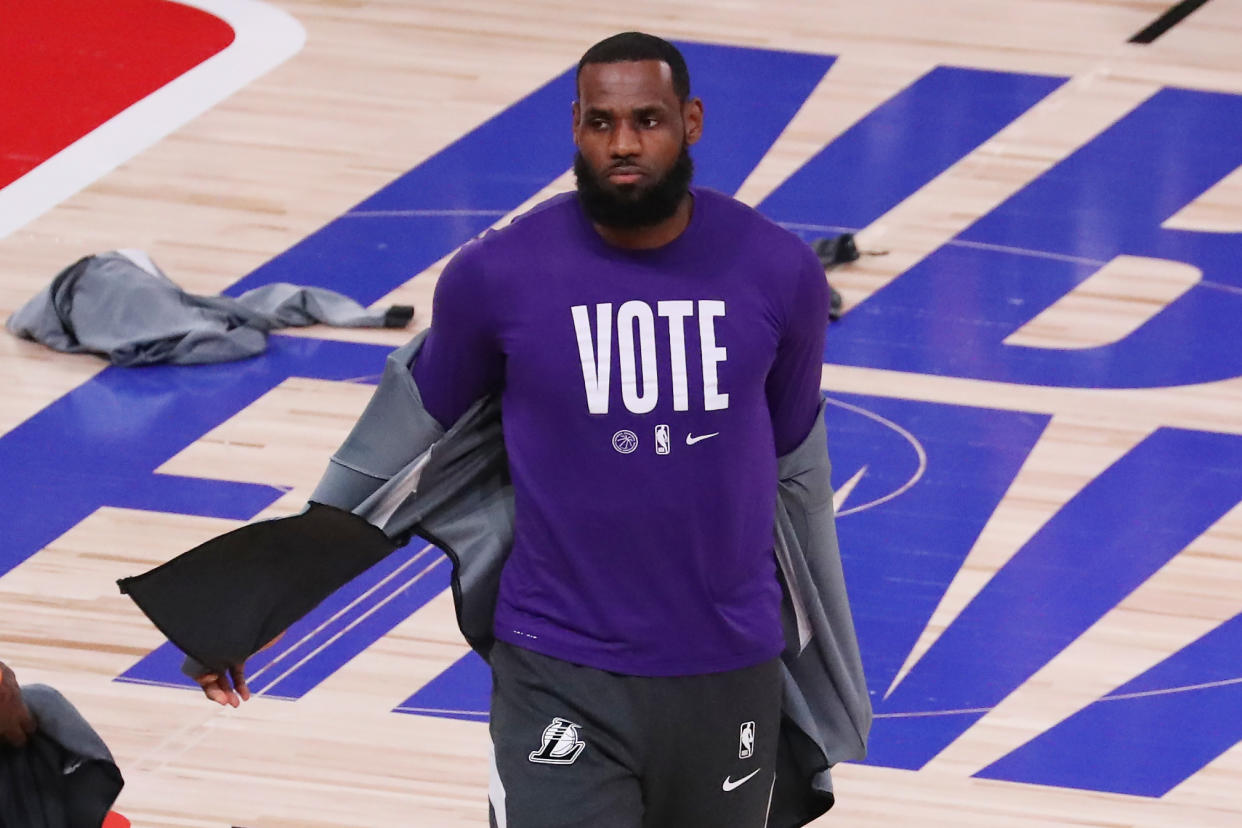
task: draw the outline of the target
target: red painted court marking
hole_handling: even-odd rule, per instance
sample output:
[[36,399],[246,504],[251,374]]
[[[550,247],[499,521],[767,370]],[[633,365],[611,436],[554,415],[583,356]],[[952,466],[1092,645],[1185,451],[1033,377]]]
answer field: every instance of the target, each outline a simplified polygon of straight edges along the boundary
[[105,818],[101,828],[131,828],[131,822],[123,816],[115,812],[109,812]]
[[0,33],[4,80],[0,85],[0,188],[6,186],[109,119],[228,46],[234,39],[233,29],[221,19],[203,11],[166,0],[43,0],[5,5]]

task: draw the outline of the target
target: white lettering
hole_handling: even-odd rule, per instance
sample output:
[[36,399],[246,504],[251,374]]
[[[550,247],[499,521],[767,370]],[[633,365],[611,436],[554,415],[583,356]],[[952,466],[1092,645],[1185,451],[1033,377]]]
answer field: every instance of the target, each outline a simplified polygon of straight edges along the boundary
[[725,316],[725,305],[723,301],[715,300],[700,300],[698,304],[699,314],[699,329],[702,360],[704,391],[704,406],[706,411],[728,409],[729,395],[718,391],[717,365],[727,359],[727,348],[716,346],[714,318]]
[[[632,414],[648,414],[656,408],[659,398],[659,357],[655,335],[655,315],[665,318],[668,324],[669,366],[674,411],[689,411],[690,397],[686,334],[687,320],[697,315],[702,371],[704,411],[728,409],[730,396],[719,389],[718,365],[727,360],[727,348],[717,345],[715,319],[726,315],[725,303],[720,300],[674,300],[658,301],[654,315],[650,304],[633,299],[620,305],[615,318],[617,351],[622,400],[626,409]],[[613,329],[613,303],[595,304],[595,328],[592,332],[590,306],[579,305],[571,307],[588,409],[591,414],[608,414],[610,406]]]
[[[640,301],[627,301],[619,308],[617,318],[617,340],[620,365],[622,396],[627,409],[633,414],[644,414],[654,410],[658,400],[654,319],[650,306]],[[640,392],[636,374],[636,352],[634,338],[634,326],[636,321],[638,329],[638,354],[641,358],[642,388]]]
[[694,303],[688,300],[658,301],[657,309],[660,316],[668,318],[672,386],[673,394],[673,406],[675,411],[687,411],[689,407],[688,400],[688,383],[684,328],[685,318],[694,315]]
[[596,305],[596,325],[599,342],[595,346],[591,333],[588,311],[585,305],[574,306],[571,310],[576,333],[589,412],[593,414],[607,414],[609,405],[611,354],[612,308],[610,303]]

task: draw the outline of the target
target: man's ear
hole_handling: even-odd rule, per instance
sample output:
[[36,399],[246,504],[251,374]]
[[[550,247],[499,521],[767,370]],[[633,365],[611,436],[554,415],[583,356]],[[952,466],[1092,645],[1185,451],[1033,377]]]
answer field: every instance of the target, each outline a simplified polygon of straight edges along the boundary
[[579,102],[576,99],[572,104],[572,135],[575,146],[578,146],[578,136],[577,129],[580,112]]
[[685,126],[685,139],[687,144],[694,144],[701,138],[703,126],[703,105],[701,99],[696,97],[688,100],[682,105],[683,122]]

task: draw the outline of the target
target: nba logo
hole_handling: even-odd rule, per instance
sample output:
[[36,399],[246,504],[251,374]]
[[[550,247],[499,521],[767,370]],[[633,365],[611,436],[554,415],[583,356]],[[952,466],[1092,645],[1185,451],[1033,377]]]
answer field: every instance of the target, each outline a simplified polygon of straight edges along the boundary
[[739,749],[739,759],[748,759],[753,755],[754,749],[755,727],[755,722],[751,721],[742,724],[740,728]]
[[655,426],[655,439],[656,453],[659,455],[668,455],[670,452],[670,434],[668,425],[663,424]]

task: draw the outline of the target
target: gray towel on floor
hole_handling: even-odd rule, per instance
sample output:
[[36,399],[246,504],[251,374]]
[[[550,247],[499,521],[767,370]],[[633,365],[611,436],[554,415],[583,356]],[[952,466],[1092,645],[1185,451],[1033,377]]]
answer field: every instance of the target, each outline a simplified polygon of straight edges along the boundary
[[143,252],[126,250],[85,257],[58,274],[51,284],[10,317],[5,326],[11,333],[64,352],[100,354],[121,367],[158,363],[193,364],[231,361],[258,355],[267,349],[267,332],[281,327],[310,325],[319,322],[340,327],[404,327],[414,315],[411,306],[393,306],[383,312],[370,312],[352,299],[326,289],[278,283],[256,288],[237,297],[189,295],[176,285]]

